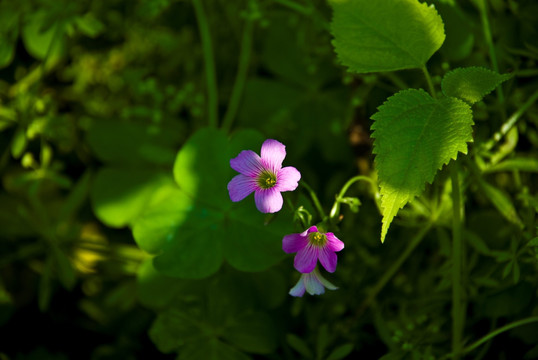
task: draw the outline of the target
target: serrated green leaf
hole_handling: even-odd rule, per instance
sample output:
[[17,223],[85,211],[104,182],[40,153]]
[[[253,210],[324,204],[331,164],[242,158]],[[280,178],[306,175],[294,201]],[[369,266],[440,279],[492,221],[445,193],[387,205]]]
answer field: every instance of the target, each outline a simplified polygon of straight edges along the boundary
[[523,224],[517,213],[516,209],[513,204],[510,198],[506,193],[484,181],[479,181],[480,188],[484,194],[504,217],[511,222],[517,225],[521,228],[523,227]]
[[353,72],[364,73],[380,71],[390,71],[423,67],[434,52],[440,48],[445,38],[443,21],[433,6],[429,6],[416,0],[331,0],[334,11],[331,27],[334,36],[333,45],[340,61]]
[[499,85],[511,77],[511,74],[501,74],[485,68],[479,67],[469,67],[465,68],[458,68],[449,72],[444,77],[441,84],[442,91],[447,96],[456,97],[464,100],[472,104],[477,102],[492,91]]
[[374,142],[375,164],[380,182],[383,223],[380,241],[384,241],[388,228],[398,210],[422,192],[426,183],[431,183],[439,169],[457,156],[458,152],[467,153],[467,142],[472,141],[472,128],[473,122],[470,106],[463,101],[453,98],[434,99],[422,89],[408,89],[400,92],[388,99],[371,118],[375,121],[372,126]]

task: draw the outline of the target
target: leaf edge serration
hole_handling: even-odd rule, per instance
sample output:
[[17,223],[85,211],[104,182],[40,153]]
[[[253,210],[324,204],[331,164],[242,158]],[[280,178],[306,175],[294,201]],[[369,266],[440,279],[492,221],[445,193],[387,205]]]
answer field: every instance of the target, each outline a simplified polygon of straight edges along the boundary
[[[378,111],[370,117],[374,122],[371,127],[372,132],[371,136],[374,140],[372,153],[376,155],[374,161],[374,166],[378,174],[378,180],[381,196],[381,207],[383,219],[382,221],[381,242],[384,242],[389,226],[399,210],[416,197],[423,193],[426,184],[432,184],[437,174],[444,166],[449,164],[451,160],[456,160],[460,152],[465,155],[468,151],[468,143],[473,142],[472,131],[472,127],[474,124],[471,106],[460,98],[444,96],[438,99],[433,98],[423,89],[407,89],[398,92],[385,100],[377,109]],[[415,108],[425,105],[432,104],[435,106],[447,106],[442,103],[450,102],[457,105],[462,111],[462,119],[469,122],[464,139],[459,139],[458,143],[454,152],[447,157],[441,158],[440,164],[436,167],[431,175],[427,176],[425,180],[420,184],[420,188],[408,192],[401,198],[393,201],[390,212],[385,211],[389,205],[386,203],[387,192],[382,190],[387,187],[387,182],[383,175],[384,171],[379,171],[379,153],[377,143],[378,136],[376,127],[376,123],[380,120],[377,116],[383,109],[387,109],[395,98],[399,98],[410,93],[415,93],[427,101],[405,110],[410,111]],[[396,204],[397,208],[393,208]]]
[[[478,66],[471,66],[469,67],[459,67],[450,71],[444,75],[441,81],[441,90],[443,94],[448,97],[452,97],[457,98],[466,102],[472,105],[473,104],[480,101],[487,95],[496,89],[500,85],[514,76],[508,73],[502,74],[490,69],[484,67]],[[454,94],[447,93],[446,85],[447,75],[450,80],[450,77],[460,73],[469,73],[476,70],[482,71],[492,75],[499,78],[495,82],[495,84],[488,87],[480,94],[480,99],[474,101]]]
[[[441,27],[441,39],[438,45],[434,46],[426,58],[422,61],[420,65],[417,64],[412,66],[407,65],[390,68],[365,70],[357,69],[354,64],[349,65],[345,58],[343,60],[339,47],[337,37],[335,33],[335,27],[334,23],[335,15],[335,10],[334,5],[341,3],[353,1],[354,0],[327,0],[332,9],[332,14],[329,27],[329,31],[332,37],[331,44],[336,55],[337,62],[344,67],[348,73],[360,74],[364,74],[380,72],[388,72],[413,69],[418,69],[425,65],[428,61],[443,45],[446,39],[446,35],[445,24],[439,12],[434,4],[430,4],[416,0],[399,0],[401,1],[416,2],[418,6],[426,9],[433,10],[433,17],[435,21],[440,23]],[[407,50],[404,51],[409,53]]]

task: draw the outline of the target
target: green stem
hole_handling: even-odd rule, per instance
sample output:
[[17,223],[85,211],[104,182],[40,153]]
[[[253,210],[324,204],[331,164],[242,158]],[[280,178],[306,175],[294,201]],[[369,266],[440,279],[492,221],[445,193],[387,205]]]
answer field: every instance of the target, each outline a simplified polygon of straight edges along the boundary
[[228,132],[231,128],[232,123],[236,116],[244,89],[247,77],[249,64],[251,56],[252,48],[253,26],[254,22],[251,18],[247,18],[241,43],[241,47],[239,57],[238,68],[232,92],[227,110],[222,123],[222,129]]
[[502,333],[510,330],[514,328],[538,321],[538,316],[533,316],[535,317],[531,317],[513,322],[502,327],[486,335],[477,341],[463,349],[463,353],[467,353],[475,349],[484,343],[488,341],[494,337]]
[[308,192],[318,213],[323,221],[326,217],[325,213],[318,198],[316,194],[313,190],[307,183],[302,180],[301,179],[300,183]]
[[434,87],[432,79],[426,66],[425,64],[422,68],[422,70],[427,82],[429,90],[430,93],[433,98],[437,98],[436,92]]
[[[499,69],[497,58],[493,41],[487,11],[487,5],[485,0],[479,0],[478,2],[482,25],[485,40],[487,44],[491,63],[494,70],[498,73]],[[504,105],[504,94],[501,86],[497,86],[497,96],[499,103],[501,106],[503,119],[506,119],[506,113]]]
[[[470,352],[474,350],[483,344],[487,342],[496,336],[502,333],[510,330],[517,327],[536,322],[538,322],[538,316],[534,316],[528,318],[519,320],[506,325],[498,329],[491,332],[470,345],[466,347],[462,350],[461,354],[465,354]],[[440,359],[454,358],[456,354],[450,353]]]
[[453,230],[452,234],[453,239],[452,256],[452,349],[455,359],[459,359],[461,354],[463,323],[462,291],[461,287],[462,279],[462,259],[463,255],[462,246],[462,227],[461,194],[458,173],[458,166],[455,161],[450,168],[452,187],[453,217]]
[[374,181],[370,178],[366,176],[359,175],[352,178],[345,183],[337,197],[337,199],[342,199],[349,188],[352,184],[358,181],[363,180],[368,182],[373,185],[375,185]]
[[208,98],[208,103],[209,126],[213,127],[217,127],[218,121],[218,94],[216,76],[214,57],[213,53],[211,36],[208,21],[202,4],[202,0],[192,0],[198,24],[202,45],[204,57]]
[[519,107],[517,111],[501,126],[500,130],[493,135],[492,139],[487,142],[484,146],[484,150],[489,150],[499,141],[504,137],[517,122],[520,118],[538,99],[538,90],[531,95],[523,105]]
[[421,228],[421,229],[413,238],[409,243],[401,255],[394,261],[390,267],[383,275],[378,281],[374,287],[370,290],[367,298],[363,301],[359,307],[357,314],[359,315],[363,313],[371,304],[377,295],[385,286],[395,274],[406,260],[407,259],[429,231],[433,224],[434,223],[430,222],[425,226]]

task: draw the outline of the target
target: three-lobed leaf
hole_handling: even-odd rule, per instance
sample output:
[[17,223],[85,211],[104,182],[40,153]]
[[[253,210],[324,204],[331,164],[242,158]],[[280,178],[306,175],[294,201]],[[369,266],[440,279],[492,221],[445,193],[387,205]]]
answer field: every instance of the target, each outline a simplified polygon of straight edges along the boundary
[[178,153],[174,168],[175,183],[164,186],[154,192],[142,215],[136,218],[132,227],[134,237],[137,243],[143,250],[157,255],[154,260],[154,267],[163,274],[181,278],[204,278],[216,272],[224,260],[237,269],[244,271],[261,271],[281,260],[284,255],[281,249],[282,236],[293,231],[290,214],[284,209],[269,221],[267,215],[259,213],[255,208],[252,196],[238,203],[232,203],[229,197],[226,185],[236,173],[230,168],[229,160],[237,155],[241,150],[250,149],[258,151],[263,141],[262,135],[254,131],[242,131],[235,134],[230,141],[221,130],[211,129],[201,129],[186,142]]
[[469,105],[459,99],[448,97],[434,99],[422,89],[411,89],[401,91],[388,99],[371,118],[375,121],[372,127],[374,140],[375,166],[378,172],[380,184],[383,221],[381,236],[383,242],[389,226],[398,210],[422,192],[426,183],[431,183],[437,171],[445,164],[457,157],[458,152],[467,153],[467,142],[472,141],[472,113]]
[[442,80],[441,87],[444,95],[459,98],[466,101],[471,104],[478,102],[486,95],[495,89],[499,85],[511,77],[511,74],[500,74],[494,71],[480,67],[468,67],[464,68],[458,68],[447,73]]
[[429,6],[416,0],[332,0],[333,16],[331,27],[334,38],[333,43],[336,52],[342,64],[348,67],[350,71],[360,73],[418,68],[422,68],[428,60],[443,44],[445,37],[443,21],[433,6]]

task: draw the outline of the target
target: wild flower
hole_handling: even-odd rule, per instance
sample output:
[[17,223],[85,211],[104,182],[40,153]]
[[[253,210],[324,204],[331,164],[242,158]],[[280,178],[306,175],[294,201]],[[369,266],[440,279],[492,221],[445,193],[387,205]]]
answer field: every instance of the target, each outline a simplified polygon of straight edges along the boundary
[[281,192],[295,190],[301,177],[300,171],[293,167],[282,167],[282,163],[286,155],[285,146],[281,143],[272,139],[268,139],[262,144],[261,151],[261,156],[251,150],[244,150],[240,152],[238,156],[230,160],[230,166],[236,171],[240,173],[229,182],[227,187],[229,192],[230,199],[235,202],[241,201],[253,192],[257,209],[263,213],[275,213],[282,209],[283,201]]
[[308,229],[301,233],[290,234],[285,236],[282,241],[282,248],[287,253],[297,253],[294,259],[294,265],[297,270],[302,273],[309,273],[313,271],[316,266],[318,258],[323,267],[329,272],[335,272],[337,263],[337,255],[334,253],[344,249],[344,243],[340,240],[332,233],[326,233],[320,232],[316,226],[312,226]]
[[302,273],[300,278],[296,285],[289,291],[289,294],[296,297],[300,297],[304,295],[305,291],[312,295],[319,295],[324,293],[326,288],[330,290],[334,290],[339,289],[331,283],[322,276],[316,268],[311,272],[306,274]]

